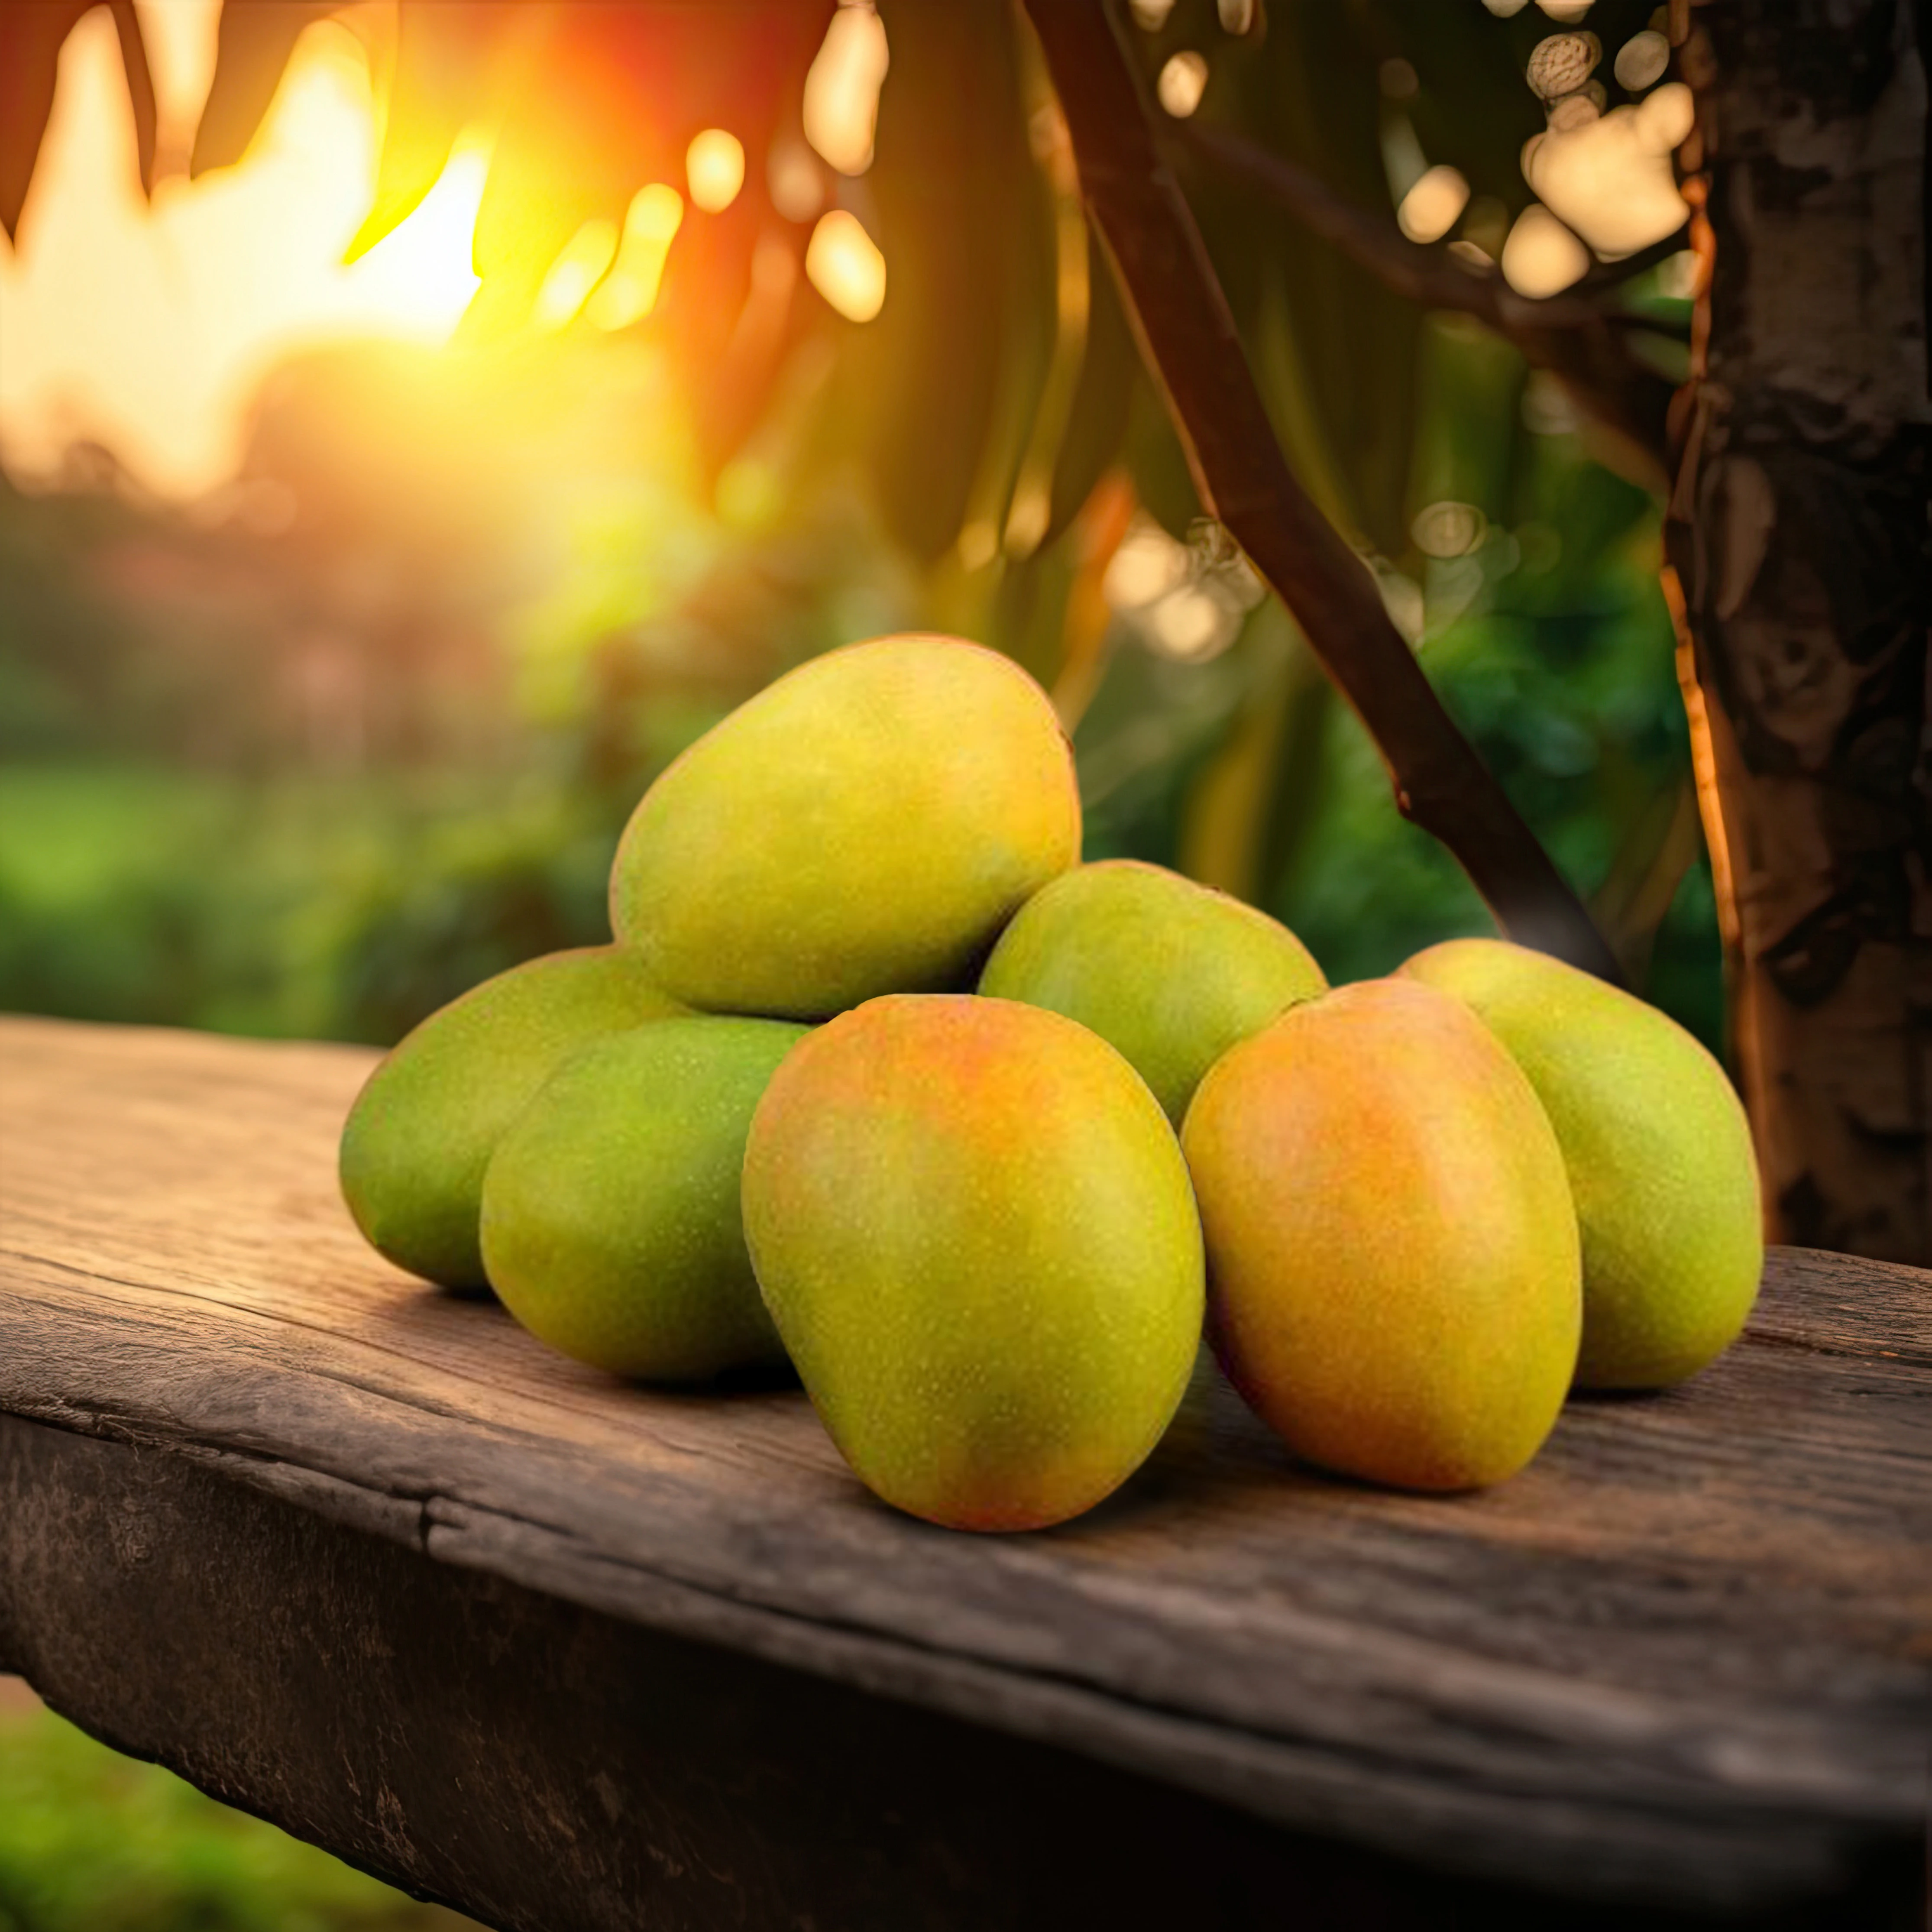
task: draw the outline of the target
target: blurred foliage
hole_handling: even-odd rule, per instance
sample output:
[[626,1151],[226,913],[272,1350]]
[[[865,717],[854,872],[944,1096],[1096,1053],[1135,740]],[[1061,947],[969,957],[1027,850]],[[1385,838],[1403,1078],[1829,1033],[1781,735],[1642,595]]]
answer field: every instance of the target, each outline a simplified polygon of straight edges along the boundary
[[[1010,652],[1052,688],[1075,727],[1093,854],[1137,853],[1239,891],[1294,924],[1338,977],[1384,970],[1416,946],[1489,922],[1454,863],[1397,816],[1377,758],[1272,598],[1202,646],[1178,650],[1148,613],[1102,597],[1108,562],[1134,514],[1191,543],[1186,590],[1215,580],[1182,452],[1080,215],[1064,131],[1021,14],[942,0],[884,0],[890,56],[869,172],[817,179],[875,236],[889,265],[886,308],[868,325],[841,320],[796,275],[809,222],[773,205],[762,154],[797,140],[797,89],[829,9],[816,0],[512,10],[406,2],[382,60],[392,88],[376,207],[357,249],[414,206],[466,119],[508,105],[476,243],[485,286],[457,350],[344,348],[295,358],[268,386],[244,472],[226,502],[170,511],[140,503],[103,451],[76,451],[69,491],[0,502],[0,1004],[48,1012],[383,1041],[481,976],[544,948],[604,938],[602,872],[626,814],[654,772],[736,701],[814,651],[895,627],[957,630]],[[1311,492],[1363,554],[1450,706],[1578,890],[1594,896],[1636,980],[1713,1043],[1721,1030],[1719,952],[1707,870],[1682,812],[1689,758],[1657,566],[1657,511],[1550,380],[1477,326],[1406,304],[1278,209],[1177,157],[1278,433]],[[1273,5],[1261,34],[1228,35],[1211,0],[1179,0],[1156,30],[1130,30],[1149,80],[1179,50],[1209,58],[1200,118],[1238,130],[1385,218],[1424,161],[1453,161],[1474,190],[1465,222],[1490,243],[1528,200],[1517,156],[1544,117],[1522,70],[1550,18],[1425,0]],[[543,267],[584,212],[616,212],[642,180],[674,178],[684,129],[710,119],[745,130],[752,158],[741,203],[680,229],[657,309],[633,329],[517,334]],[[294,40],[295,11],[230,8],[198,166],[242,152]],[[1653,277],[1599,267],[1592,286],[1669,336],[1684,317]],[[1588,23],[1610,51],[1654,10],[1598,0]],[[682,86],[690,97],[661,125],[632,108]],[[792,267],[754,272],[764,242]]]
[[164,1769],[120,1756],[46,1709],[0,1710],[0,1932],[459,1932],[474,1922],[441,1908],[424,1906],[263,1822],[220,1804]]

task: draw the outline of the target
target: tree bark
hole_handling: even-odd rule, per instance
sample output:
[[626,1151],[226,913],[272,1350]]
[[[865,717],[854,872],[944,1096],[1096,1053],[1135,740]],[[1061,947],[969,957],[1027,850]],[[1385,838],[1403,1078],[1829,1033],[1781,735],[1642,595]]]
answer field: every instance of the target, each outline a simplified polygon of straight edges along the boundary
[[1700,116],[1683,157],[1707,272],[1694,337],[1694,377],[1672,405],[1679,458],[1666,530],[1667,589],[1680,619],[1680,658],[1730,964],[1735,1052],[1757,1138],[1772,1239],[1922,1264],[1932,1262],[1932,739],[1928,713],[1928,378],[1925,325],[1924,0],[1718,0],[1696,10],[1672,8]]

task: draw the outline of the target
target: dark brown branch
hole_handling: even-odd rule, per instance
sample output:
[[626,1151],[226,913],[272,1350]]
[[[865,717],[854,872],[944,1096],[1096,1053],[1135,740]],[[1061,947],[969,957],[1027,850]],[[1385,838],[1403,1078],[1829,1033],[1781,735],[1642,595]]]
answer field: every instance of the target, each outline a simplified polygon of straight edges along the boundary
[[1390,770],[1401,810],[1441,841],[1462,866],[1508,934],[1616,981],[1615,958],[1584,908],[1446,711],[1386,612],[1368,570],[1312,504],[1287,466],[1244,356],[1232,314],[1184,194],[1157,147],[1139,83],[1102,0],[1026,0],[1067,122],[1089,216],[1108,248],[1148,368],[1160,380],[1203,499],[1287,604],[1329,674],[1360,716]]
[[[1575,293],[1586,299],[1621,290],[1634,278],[1692,248],[1688,207],[1684,222],[1666,236],[1627,256],[1594,262],[1582,280],[1575,285]],[[1658,324],[1620,315],[1616,310],[1606,310],[1612,320],[1624,320],[1634,327],[1656,328]]]
[[1412,242],[1334,190],[1312,172],[1225,128],[1188,122],[1174,124],[1180,139],[1224,174],[1264,194],[1396,294],[1421,305],[1470,314],[1515,346],[1530,363],[1558,375],[1583,407],[1652,458],[1662,476],[1667,458],[1664,421],[1672,387],[1632,352],[1626,334],[1630,323],[1582,296],[1560,296],[1538,300],[1518,295],[1496,275],[1471,273],[1438,249]]

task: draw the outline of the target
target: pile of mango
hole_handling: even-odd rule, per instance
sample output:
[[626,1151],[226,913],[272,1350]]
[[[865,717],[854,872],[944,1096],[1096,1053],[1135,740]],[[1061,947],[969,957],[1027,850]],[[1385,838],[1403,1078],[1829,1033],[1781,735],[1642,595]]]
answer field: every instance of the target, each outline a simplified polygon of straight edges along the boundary
[[1205,1339],[1245,1400],[1302,1459],[1358,1478],[1421,1490],[1460,1490],[1506,1478],[1536,1454],[1572,1388],[1656,1388],[1703,1368],[1738,1334],[1755,1295],[1762,1260],[1756,1168],[1743,1113],[1720,1068],[1688,1034],[1640,1000],[1540,955],[1495,940],[1457,940],[1422,952],[1391,977],[1333,988],[1292,933],[1252,909],[1151,865],[1080,862],[1082,820],[1070,748],[1043,692],[1007,658],[961,640],[916,634],[850,646],[782,677],[692,746],[646,793],[620,842],[610,883],[614,945],[540,958],[485,982],[422,1023],[380,1065],[355,1104],[341,1142],[343,1192],[368,1240],[401,1267],[455,1289],[489,1287],[532,1334],[576,1359],[627,1378],[689,1384],[789,1360],[851,1468],[889,1503],[942,1525],[983,1530],[1042,1527],[1089,1509],[1137,1468],[1172,1420]]

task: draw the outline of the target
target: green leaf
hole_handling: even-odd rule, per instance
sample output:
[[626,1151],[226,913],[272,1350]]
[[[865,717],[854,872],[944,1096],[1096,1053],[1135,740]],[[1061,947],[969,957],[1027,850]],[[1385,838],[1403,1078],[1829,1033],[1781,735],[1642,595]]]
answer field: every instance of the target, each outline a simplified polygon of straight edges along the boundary
[[884,309],[848,339],[847,390],[886,527],[915,556],[932,562],[955,544],[976,495],[983,497],[996,534],[1052,346],[1053,242],[1048,194],[1028,146],[1011,16],[1005,8],[962,7],[953,0],[901,0],[886,17],[892,65],[881,92],[875,166],[866,177],[889,276]]
[[1049,520],[1041,546],[1050,545],[1076,518],[1100,478],[1118,455],[1125,435],[1140,358],[1104,247],[1090,232],[1088,310],[1082,364],[1064,437],[1055,459],[1051,487]]

